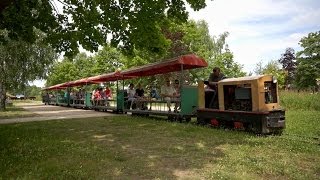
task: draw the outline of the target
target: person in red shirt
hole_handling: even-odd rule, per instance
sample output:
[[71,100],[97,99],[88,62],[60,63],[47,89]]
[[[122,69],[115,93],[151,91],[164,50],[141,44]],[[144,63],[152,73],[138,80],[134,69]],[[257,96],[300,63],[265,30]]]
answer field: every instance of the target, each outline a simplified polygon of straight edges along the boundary
[[110,88],[108,87],[106,87],[105,90],[106,98],[108,99],[112,99],[112,92]]
[[96,90],[94,95],[94,99],[96,103],[94,104],[99,105],[102,104],[100,102],[102,98],[101,94],[102,88],[97,88],[97,90]]

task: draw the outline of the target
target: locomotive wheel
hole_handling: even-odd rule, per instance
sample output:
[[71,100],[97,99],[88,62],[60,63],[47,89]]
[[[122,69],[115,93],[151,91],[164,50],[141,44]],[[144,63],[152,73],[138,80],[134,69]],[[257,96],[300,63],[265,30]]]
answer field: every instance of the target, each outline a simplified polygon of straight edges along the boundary
[[205,125],[206,123],[206,119],[204,118],[197,118],[197,124],[200,125]]
[[277,129],[273,131],[273,134],[277,136],[281,136],[283,132],[283,129]]
[[174,117],[170,115],[168,115],[168,120],[172,122],[174,121]]
[[185,119],[188,124],[191,120],[191,117],[186,117]]

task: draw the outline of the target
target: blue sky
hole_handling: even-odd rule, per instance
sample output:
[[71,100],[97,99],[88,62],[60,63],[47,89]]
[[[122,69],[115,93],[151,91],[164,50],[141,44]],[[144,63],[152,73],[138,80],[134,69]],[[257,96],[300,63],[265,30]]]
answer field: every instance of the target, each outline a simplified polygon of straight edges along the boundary
[[226,31],[230,32],[227,42],[231,51],[234,53],[234,60],[244,65],[244,70],[248,72],[253,70],[256,63],[261,60],[266,64],[269,60],[278,60],[287,47],[292,47],[297,51],[302,49],[298,44],[300,39],[311,32],[320,31],[320,0],[230,0],[215,0],[213,1],[207,1],[207,7],[197,12],[190,10],[190,18],[196,20],[205,20],[209,25],[209,31],[212,36],[217,36]]
[[[227,42],[231,51],[234,53],[234,60],[243,65],[246,72],[253,71],[255,64],[261,60],[266,64],[270,60],[278,60],[287,47],[292,47],[297,51],[301,49],[298,44],[300,39],[311,32],[320,31],[320,0],[232,0],[207,0],[207,7],[199,11],[195,12],[188,8],[190,19],[199,20],[204,20],[208,23],[210,34],[215,37],[226,31],[230,32]],[[42,88],[45,82],[43,81],[35,81],[32,83]]]

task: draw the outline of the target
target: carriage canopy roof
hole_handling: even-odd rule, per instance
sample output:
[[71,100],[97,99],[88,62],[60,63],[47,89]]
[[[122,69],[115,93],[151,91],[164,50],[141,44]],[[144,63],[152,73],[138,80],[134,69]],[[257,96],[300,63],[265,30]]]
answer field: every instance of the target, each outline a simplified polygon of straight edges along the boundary
[[183,69],[184,70],[198,68],[206,67],[208,66],[207,62],[203,59],[193,54],[188,54],[190,55],[185,55],[170,59],[170,60],[154,63],[134,68],[122,71],[121,74],[124,78],[147,76],[162,74],[179,71]]
[[208,66],[207,62],[203,59],[193,54],[184,55],[173,58],[165,61],[149,64],[142,66],[122,71],[122,72],[118,71],[95,76],[81,79],[51,86],[43,89],[44,90],[51,90],[64,89],[68,87],[78,86],[88,84],[100,83],[104,82],[113,81],[145,76],[150,76],[159,74],[163,74],[173,72],[190,69],[206,67]]
[[118,71],[110,73],[109,73],[95,76],[91,77],[88,78],[88,81],[92,83],[99,83],[111,81],[115,81],[121,79],[121,73]]

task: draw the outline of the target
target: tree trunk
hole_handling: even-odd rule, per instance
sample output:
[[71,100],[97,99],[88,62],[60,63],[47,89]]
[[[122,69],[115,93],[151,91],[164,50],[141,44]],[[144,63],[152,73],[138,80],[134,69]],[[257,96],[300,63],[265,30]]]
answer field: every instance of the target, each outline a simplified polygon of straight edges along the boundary
[[0,111],[4,111],[6,108],[6,95],[5,86],[1,81],[0,84]]

